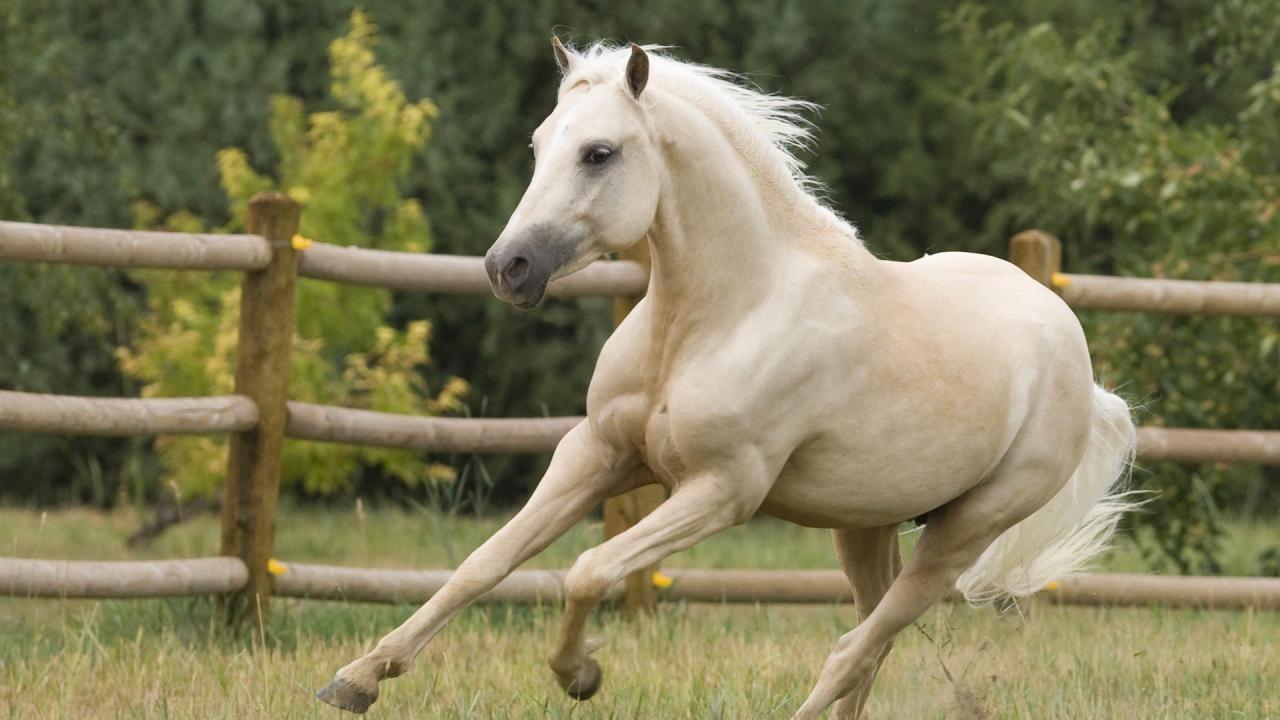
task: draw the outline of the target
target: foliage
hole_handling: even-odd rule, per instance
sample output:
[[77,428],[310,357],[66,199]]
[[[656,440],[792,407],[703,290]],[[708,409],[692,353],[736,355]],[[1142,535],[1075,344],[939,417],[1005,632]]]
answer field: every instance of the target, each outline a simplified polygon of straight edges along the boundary
[[[432,219],[438,252],[479,255],[497,235],[529,178],[526,137],[553,105],[556,71],[546,44],[551,30],[580,43],[599,37],[668,43],[690,60],[749,71],[764,89],[801,96],[824,105],[812,168],[827,185],[832,204],[857,223],[875,251],[897,260],[959,248],[1004,255],[1008,236],[1033,224],[1063,238],[1069,271],[1275,281],[1274,187],[1276,171],[1275,49],[1280,43],[1280,4],[1273,0],[1195,0],[1179,3],[1043,0],[965,5],[935,0],[824,2],[690,0],[613,4],[544,0],[467,3],[370,0],[364,4],[381,25],[379,58],[411,97],[432,97],[441,111],[431,122],[433,138],[397,187]],[[14,123],[50,130],[17,136],[7,171],[31,215],[42,222],[127,225],[130,200],[145,196],[166,214],[185,207],[215,227],[229,222],[216,165],[200,161],[226,146],[239,147],[261,167],[273,167],[282,154],[274,138],[272,94],[289,93],[310,107],[331,108],[323,47],[349,15],[353,0],[227,0],[219,3],[99,4],[90,12],[72,0],[10,0],[8,15],[21,32],[5,33],[0,95],[22,99]],[[1251,320],[1085,315],[1101,376],[1144,405],[1144,423],[1188,426],[1277,427],[1275,324]],[[526,316],[482,298],[431,299],[407,294],[392,300],[388,325],[429,317],[437,337],[434,368],[472,380],[470,413],[507,416],[580,413],[595,352],[610,329],[606,300],[558,300]],[[1159,466],[1140,474],[1140,481],[1165,493],[1140,522],[1152,547],[1160,545],[1184,567],[1213,568],[1215,510],[1280,509],[1275,469]],[[490,462],[497,499],[518,499],[538,476],[539,458]],[[62,388],[75,379],[64,362],[50,382]],[[73,344],[87,350],[104,340],[85,335]]]
[[[21,264],[0,264],[0,353],[0,388],[61,394],[130,396],[136,393],[132,383],[120,377],[108,347],[129,342],[141,301],[136,291],[121,283],[121,274],[92,268],[44,267]],[[0,433],[0,498],[42,502],[88,502],[101,506],[114,502],[121,493],[144,498],[153,465],[138,440],[7,433]]]
[[[109,347],[128,341],[139,302],[135,291],[120,282],[120,275],[103,270],[4,263],[0,265],[0,361],[0,387],[24,391],[79,394],[128,393],[128,382],[118,376]],[[114,500],[123,482],[135,490],[143,484],[148,465],[146,457],[137,452],[139,443],[92,438],[0,433],[0,496],[20,500],[90,502],[104,506]],[[19,12],[7,4],[0,4],[0,219],[28,221],[27,200],[30,178],[16,171],[15,157],[37,137],[36,128],[47,127],[57,116],[58,106],[32,102],[21,93],[25,54],[30,51],[31,34],[40,35],[38,23],[19,30]]]
[[[426,221],[418,202],[401,197],[398,186],[416,153],[425,144],[436,109],[429,101],[409,102],[397,84],[373,60],[374,29],[362,12],[352,14],[350,32],[331,44],[333,95],[340,109],[306,114],[299,99],[280,96],[272,99],[271,133],[280,157],[277,180],[253,171],[245,152],[233,147],[218,154],[218,164],[232,211],[228,231],[242,229],[250,197],[278,186],[304,205],[300,234],[333,243],[402,251],[423,251],[429,242]],[[392,301],[389,292],[331,283],[300,281],[296,296],[296,323],[290,393],[296,400],[400,413],[433,414],[460,409],[467,383],[453,377],[432,397],[422,371],[428,363],[429,322],[418,319],[399,329],[383,324]],[[226,394],[232,392],[239,311],[238,273],[195,284],[173,273],[140,273],[148,292],[148,315],[142,320],[138,342],[119,351],[126,372],[145,381],[145,396]],[[283,482],[299,482],[307,492],[325,494],[347,488],[361,466],[376,466],[385,477],[412,487],[423,479],[451,480],[451,467],[426,463],[410,451],[288,442],[284,452]],[[156,442],[169,477],[186,493],[211,493],[225,474],[224,442],[210,437],[172,437]],[[189,213],[176,213],[163,223],[168,229],[198,231],[204,223]],[[137,225],[154,227],[158,218],[154,206],[139,202],[135,207]]]
[[[1051,227],[1063,238],[1070,268],[1133,276],[1280,283],[1280,150],[1276,143],[1280,113],[1280,63],[1272,67],[1232,102],[1233,115],[1215,107],[1208,117],[1178,115],[1174,107],[1181,88],[1138,74],[1138,56],[1128,49],[1120,26],[1101,24],[1073,41],[1046,23],[1022,30],[1008,23],[989,23],[978,6],[968,5],[950,19],[967,46],[985,49],[978,61],[983,70],[962,96],[975,131],[969,152],[991,159],[992,177],[1005,188],[986,221],[1001,226]],[[1280,426],[1280,327],[1261,319],[1155,317],[1114,313],[1085,313],[1098,374],[1144,405],[1142,422],[1172,426],[1265,428]],[[1166,463],[1138,474],[1141,483],[1160,492],[1158,501],[1136,521],[1155,530],[1155,547],[1182,569],[1217,570],[1214,550],[1220,531],[1217,507],[1241,496],[1239,489],[1264,482],[1259,469],[1185,468]],[[1258,48],[1225,46],[1218,40],[1214,56],[1235,58]],[[1272,18],[1266,42],[1280,41],[1280,18]],[[1232,25],[1217,30],[1230,39]]]

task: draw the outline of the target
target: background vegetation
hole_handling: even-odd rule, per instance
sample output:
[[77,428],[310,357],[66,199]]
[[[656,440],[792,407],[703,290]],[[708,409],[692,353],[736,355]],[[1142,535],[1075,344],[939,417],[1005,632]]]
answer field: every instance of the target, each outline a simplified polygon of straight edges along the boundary
[[[231,229],[244,194],[226,179],[306,187],[321,175],[349,215],[336,221],[308,211],[315,239],[478,255],[496,236],[527,182],[531,163],[523,140],[554,103],[555,69],[546,44],[551,29],[580,42],[605,37],[671,44],[679,56],[746,71],[763,87],[823,104],[821,142],[811,160],[834,205],[859,226],[875,251],[899,260],[951,248],[1003,254],[1008,235],[1032,224],[1060,235],[1073,272],[1280,282],[1280,65],[1280,1],[1110,2],[1099,0],[949,3],[938,0],[815,2],[688,0],[615,5],[546,0],[465,4],[374,0],[362,4],[379,29],[376,62],[403,92],[403,105],[424,108],[422,134],[397,147],[386,175],[354,174],[338,153],[308,153],[304,130],[319,114],[356,122],[362,112],[332,88],[330,42],[349,33],[352,1],[184,0],[135,4],[5,0],[0,18],[0,215],[43,222],[122,227],[169,218]],[[378,355],[379,325],[409,354],[399,367],[416,408],[454,375],[471,383],[464,413],[505,416],[580,413],[589,371],[610,324],[606,300],[556,301],[534,315],[517,315],[487,299],[377,295],[359,327],[335,322],[301,330],[302,337],[327,342],[319,387],[335,389],[348,355]],[[162,368],[117,362],[166,341],[161,322],[184,290],[212,311],[225,311],[217,287],[91,270],[2,265],[0,274],[0,387],[102,395],[137,394],[162,380],[210,342],[209,330]],[[1111,315],[1085,316],[1100,375],[1142,405],[1145,423],[1198,427],[1280,427],[1280,330],[1274,321]],[[166,474],[147,443],[0,435],[0,494],[25,501],[114,501],[151,497]],[[1149,549],[1185,569],[1215,571],[1223,513],[1275,513],[1280,503],[1275,469],[1157,466],[1138,476],[1162,495],[1136,523],[1146,528]],[[387,472],[381,458],[355,456],[336,470],[299,448],[298,477],[329,470],[318,490],[414,496],[429,491],[404,487],[420,460]],[[480,486],[497,502],[519,498],[537,477],[541,458],[520,458],[469,465],[467,458],[435,458],[461,473],[445,494],[465,500]],[[385,220],[408,206],[410,230],[387,236]],[[225,148],[241,148],[234,174],[216,160]],[[419,319],[432,327],[429,365],[424,331],[411,335]],[[370,192],[360,180],[394,182]]]

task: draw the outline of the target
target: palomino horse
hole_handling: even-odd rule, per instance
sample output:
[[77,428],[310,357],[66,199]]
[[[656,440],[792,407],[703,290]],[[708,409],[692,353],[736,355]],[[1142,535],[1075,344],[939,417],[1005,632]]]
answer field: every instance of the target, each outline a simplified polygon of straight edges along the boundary
[[[1135,434],[1126,402],[1094,385],[1085,339],[1076,317],[1056,295],[1001,259],[974,254],[942,253],[908,263],[880,261],[865,248],[854,229],[814,197],[792,148],[809,137],[799,114],[808,104],[747,89],[724,71],[688,64],[636,46],[573,52],[552,41],[562,73],[557,107],[532,136],[537,168],[526,193],[484,262],[496,295],[521,309],[539,305],[549,281],[643,240],[649,247],[653,269],[647,294],[603,347],[587,398],[587,419],[566,434],[528,505],[461,564],[445,587],[366,655],[343,668],[317,696],[338,707],[361,713],[377,698],[379,680],[401,674],[451,618],[609,497],[652,482],[667,486],[670,498],[631,528],[581,555],[565,577],[566,615],[549,663],[564,691],[582,701],[597,692],[602,674],[583,629],[594,608],[621,578],[762,512],[807,526],[833,528],[838,559],[852,585],[860,624],[840,638],[795,719],[815,719],[835,702],[837,718],[859,718],[875,674],[897,634],[955,586],[974,603],[1025,595],[1074,570],[1104,545],[1127,504],[1115,490],[1133,450]],[[927,514],[927,526],[903,568],[897,544],[899,523]]]

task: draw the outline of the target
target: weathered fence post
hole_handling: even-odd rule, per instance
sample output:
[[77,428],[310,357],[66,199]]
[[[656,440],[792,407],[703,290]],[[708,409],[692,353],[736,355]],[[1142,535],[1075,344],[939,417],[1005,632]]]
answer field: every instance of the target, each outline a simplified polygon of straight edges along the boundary
[[[606,540],[621,533],[636,523],[660,504],[665,498],[665,489],[658,485],[648,485],[604,502],[604,530]],[[624,604],[625,611],[632,614],[651,610],[655,605],[657,599],[652,577],[657,568],[649,567],[628,576],[625,581]],[[618,326],[641,299],[633,295],[615,298],[614,305],[614,326]],[[650,264],[647,241],[642,241],[633,248],[621,254],[620,258],[639,262],[647,269]]]
[[1061,271],[1061,244],[1057,238],[1040,230],[1030,229],[1019,233],[1010,240],[1009,259],[1033,278],[1051,289],[1057,290],[1053,278]]
[[287,393],[294,322],[294,294],[296,279],[296,254],[291,242],[299,227],[300,206],[282,193],[262,193],[250,200],[247,219],[247,232],[265,237],[272,249],[272,262],[263,270],[243,274],[235,385],[235,392],[255,401],[260,419],[255,429],[231,434],[222,513],[222,554],[241,558],[248,568],[248,581],[243,591],[234,595],[228,607],[232,619],[248,614],[255,624],[265,622],[272,583],[267,566],[272,554],[286,412]]

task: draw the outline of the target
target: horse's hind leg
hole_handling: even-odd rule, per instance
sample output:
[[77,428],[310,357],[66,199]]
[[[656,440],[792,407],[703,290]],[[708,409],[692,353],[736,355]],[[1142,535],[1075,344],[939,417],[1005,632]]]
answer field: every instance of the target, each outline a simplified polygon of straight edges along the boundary
[[[859,622],[864,622],[879,603],[902,568],[901,557],[898,541],[898,524],[870,529],[838,529],[833,532],[837,558],[852,587]],[[858,720],[874,679],[874,673],[837,702],[834,714],[835,720]],[[892,640],[880,648],[877,659],[877,669],[892,647]]]
[[932,511],[920,541],[901,574],[894,580],[878,605],[858,627],[840,638],[824,666],[815,688],[792,720],[816,720],[831,703],[871,683],[882,651],[901,630],[913,622],[951,589],[958,578],[999,535],[1042,505],[1062,483],[1053,481],[1062,471],[1038,463],[1004,471],[938,510]]

